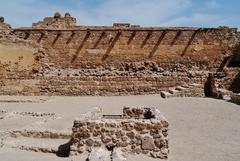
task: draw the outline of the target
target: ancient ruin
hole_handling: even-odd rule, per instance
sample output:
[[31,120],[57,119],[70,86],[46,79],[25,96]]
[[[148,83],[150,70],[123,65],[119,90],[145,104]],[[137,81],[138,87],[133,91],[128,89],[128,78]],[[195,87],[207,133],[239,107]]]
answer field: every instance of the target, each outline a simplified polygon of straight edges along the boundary
[[60,13],[56,13],[53,17],[48,17],[43,20],[33,24],[32,27],[12,28],[5,22],[2,16],[0,20],[0,68],[1,72],[0,85],[0,95],[7,95],[102,95],[159,94],[162,92],[162,97],[181,96],[204,96],[204,91],[207,95],[210,89],[205,86],[210,73],[214,80],[217,94],[213,96],[223,97],[224,93],[230,94],[240,92],[239,82],[240,58],[239,51],[240,34],[236,28],[221,27],[213,28],[171,27],[167,28],[159,27],[142,27],[138,25],[124,24],[120,24],[116,23],[112,26],[76,26],[76,20],[68,12],[62,17]]
[[150,156],[155,158],[166,159],[168,158],[169,151],[168,146],[168,127],[169,125],[165,118],[162,115],[159,110],[156,109],[154,110],[150,108],[126,108],[126,106],[123,110],[123,115],[103,115],[101,109],[98,109],[93,112],[88,114],[87,117],[81,116],[79,120],[74,121],[72,138],[69,143],[71,145],[70,152],[71,155],[75,155],[88,152],[91,154],[95,149],[101,149],[107,151],[121,150],[122,153],[142,154]]
[[[103,161],[112,160],[116,161],[135,160],[141,161],[155,158],[157,160],[167,159],[174,160],[236,160],[240,158],[239,145],[239,108],[237,108],[240,103],[240,33],[238,29],[224,26],[213,28],[183,27],[143,27],[139,25],[126,23],[115,23],[111,26],[78,26],[77,20],[69,13],[62,14],[57,12],[51,17],[46,17],[28,27],[12,28],[4,17],[0,17],[0,152],[0,156],[8,161],[12,157],[19,159],[26,157],[35,158],[29,153],[34,151],[39,161],[54,158],[58,161],[62,157],[70,157],[69,160]],[[209,97],[217,99],[193,98],[185,98],[161,99],[172,97]],[[63,96],[92,96],[90,97],[61,97]],[[49,153],[49,156],[42,155],[37,153]],[[121,96],[123,95],[142,95],[140,96]],[[167,119],[163,116],[162,112],[167,115]],[[96,107],[92,112],[90,107]]]

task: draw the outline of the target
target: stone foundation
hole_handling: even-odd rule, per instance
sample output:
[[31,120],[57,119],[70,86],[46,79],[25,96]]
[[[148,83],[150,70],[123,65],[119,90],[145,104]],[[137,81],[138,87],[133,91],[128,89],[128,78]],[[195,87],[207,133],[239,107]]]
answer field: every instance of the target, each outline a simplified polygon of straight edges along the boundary
[[82,120],[76,120],[74,121],[72,138],[70,142],[71,144],[71,150],[70,154],[77,154],[87,152],[91,152],[93,149],[100,148],[111,151],[118,149],[125,153],[140,154],[144,154],[154,158],[167,159],[169,154],[168,139],[168,128],[169,124],[159,111],[148,108],[124,108],[123,115],[103,115],[100,117],[101,113],[101,109],[96,113],[90,113],[84,116]]

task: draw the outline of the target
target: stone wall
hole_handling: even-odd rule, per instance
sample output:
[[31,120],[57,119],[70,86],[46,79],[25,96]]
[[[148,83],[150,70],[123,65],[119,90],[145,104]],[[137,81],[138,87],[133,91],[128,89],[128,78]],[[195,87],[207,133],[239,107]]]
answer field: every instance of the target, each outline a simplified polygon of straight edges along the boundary
[[83,68],[111,67],[119,69],[126,68],[127,65],[135,67],[140,70],[144,67],[144,63],[149,61],[155,64],[156,67],[165,69],[166,70],[181,70],[185,71],[191,69],[209,69],[216,71],[219,67],[225,56],[229,56],[229,51],[234,43],[236,29],[226,28],[223,29],[219,28],[206,29],[196,28],[189,28],[185,29],[179,28],[130,28],[132,27],[120,29],[113,27],[100,28],[96,27],[91,27],[87,28],[83,27],[79,27],[76,29],[63,30],[41,29],[15,29],[15,34],[24,37],[28,40],[39,43],[44,46],[47,50],[46,52],[45,63],[54,65],[55,69],[70,68],[76,69]]
[[168,123],[158,110],[154,110],[147,108],[146,109],[140,108],[125,108],[123,115],[106,115],[101,118],[98,117],[85,120],[83,119],[74,121],[72,138],[70,142],[71,146],[71,154],[75,154],[93,151],[96,148],[100,148],[112,151],[115,149],[120,149],[122,152],[136,154],[144,154],[155,158],[159,158],[164,159],[168,158],[169,151],[168,142]]
[[[226,60],[234,54],[236,44],[239,43],[239,34],[235,28],[173,28],[151,27],[141,27],[136,25],[126,24],[115,24],[112,26],[76,26],[76,21],[69,13],[62,17],[58,13],[55,16],[44,19],[44,20],[34,24],[32,28],[20,28],[14,29],[7,35],[12,35],[19,39],[26,44],[35,44],[34,50],[31,45],[27,51],[10,38],[0,38],[0,42],[7,41],[9,46],[14,45],[14,50],[7,50],[3,55],[11,55],[13,60],[10,62],[4,57],[0,57],[2,76],[0,79],[0,94],[37,95],[115,95],[138,94],[151,94],[158,93],[171,87],[186,85],[195,83],[204,85],[209,73],[221,72],[226,65]],[[226,88],[231,82],[224,81]],[[20,68],[26,62],[25,68]]]

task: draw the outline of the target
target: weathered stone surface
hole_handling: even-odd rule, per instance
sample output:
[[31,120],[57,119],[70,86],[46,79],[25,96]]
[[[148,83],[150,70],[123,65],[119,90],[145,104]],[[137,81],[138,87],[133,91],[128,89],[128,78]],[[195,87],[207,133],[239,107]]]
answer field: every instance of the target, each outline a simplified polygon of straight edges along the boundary
[[93,146],[94,142],[92,139],[87,139],[89,140],[85,140],[87,141],[85,142],[87,146]]
[[[41,21],[33,24],[33,28],[24,28],[12,29],[5,23],[0,23],[0,60],[1,79],[0,94],[3,95],[111,95],[148,94],[160,94],[161,91],[170,91],[170,94],[176,96],[202,96],[203,90],[203,86],[207,79],[209,73],[220,74],[216,71],[220,71],[221,76],[216,79],[216,85],[220,85],[227,89],[231,89],[231,85],[234,80],[229,75],[226,58],[231,58],[229,63],[238,69],[234,64],[238,64],[240,57],[232,55],[239,53],[239,32],[234,28],[182,28],[140,27],[124,24],[105,27],[87,26],[76,26],[76,19],[72,17],[68,12],[64,16],[56,15],[52,17],[48,17]],[[172,87],[182,86],[186,85],[199,84],[202,86],[183,92],[176,92],[176,90],[171,90]],[[162,37],[161,42],[161,47],[159,47],[159,36]],[[14,43],[16,50],[11,47]],[[168,97],[168,96],[162,93],[163,97]],[[83,41],[79,45],[79,40]],[[4,54],[6,50],[9,54]],[[11,58],[6,55],[11,55]],[[223,67],[224,70],[219,70]]]
[[152,138],[148,136],[144,136],[146,137],[142,138],[142,145],[141,146],[143,150],[148,150],[153,151],[155,147],[154,143]]
[[100,147],[102,145],[101,142],[102,141],[94,141],[94,147]]
[[128,107],[124,107],[123,112],[123,117],[126,118],[136,118],[137,119],[145,117],[144,116],[144,114],[145,110],[143,109],[138,108],[134,109],[133,107],[133,109]]
[[135,133],[133,132],[130,132],[128,133],[125,134],[131,139],[134,139],[135,135]]
[[[157,152],[156,157],[160,156],[163,158],[168,156],[168,150],[166,155],[165,153],[168,148],[168,123],[166,119],[161,115],[160,111],[156,109],[142,108],[123,108],[123,116],[117,119],[111,118],[112,119],[102,117],[98,119],[93,118],[92,120],[88,118],[85,122],[83,119],[74,121],[72,138],[71,139],[71,143],[73,148],[72,151],[78,152],[79,150],[75,147],[85,148],[85,151],[93,149],[98,147],[105,148],[110,151],[119,151],[119,150],[135,154],[144,154],[150,156],[150,152]],[[146,112],[148,112],[151,111],[151,116],[155,117],[145,117]],[[128,114],[128,111],[131,111],[131,115]],[[95,113],[95,110],[92,110],[92,113]],[[93,116],[89,112],[88,115]],[[98,109],[99,112],[103,110]],[[84,137],[87,133],[87,137]],[[100,113],[97,114],[100,115]],[[163,150],[163,152],[160,151]]]

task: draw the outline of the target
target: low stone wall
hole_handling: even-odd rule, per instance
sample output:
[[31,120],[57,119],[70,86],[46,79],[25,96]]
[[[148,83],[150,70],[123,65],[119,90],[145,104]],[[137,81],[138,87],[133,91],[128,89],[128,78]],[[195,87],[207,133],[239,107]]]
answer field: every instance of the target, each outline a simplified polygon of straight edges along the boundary
[[[191,79],[186,76],[173,76],[177,73],[171,73],[166,76],[158,74],[153,74],[149,75],[145,74],[139,74],[131,72],[125,75],[115,75],[105,76],[101,75],[97,76],[89,75],[90,76],[85,75],[66,77],[57,76],[51,77],[36,77],[19,79],[15,76],[19,74],[18,72],[10,78],[0,80],[0,95],[29,95],[30,90],[32,95],[64,95],[68,96],[97,95],[136,95],[155,94],[159,94],[163,90],[165,90],[171,87],[182,85],[188,83],[196,83],[203,84],[205,81],[205,76],[197,76]],[[3,77],[7,75],[3,75]]]
[[111,151],[118,149],[120,149],[122,152],[136,154],[144,154],[156,158],[164,159],[168,158],[169,151],[168,142],[168,128],[169,124],[164,118],[159,111],[147,108],[124,108],[123,115],[103,115],[102,119],[79,120],[74,121],[72,138],[70,142],[71,146],[71,154],[77,154],[86,152],[90,152],[96,148],[102,148]]

